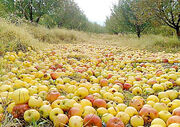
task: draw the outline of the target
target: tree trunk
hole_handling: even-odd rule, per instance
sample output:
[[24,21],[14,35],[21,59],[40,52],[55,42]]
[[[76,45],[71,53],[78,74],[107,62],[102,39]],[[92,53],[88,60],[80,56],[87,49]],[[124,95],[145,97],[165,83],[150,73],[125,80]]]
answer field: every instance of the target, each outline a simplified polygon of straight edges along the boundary
[[176,33],[179,40],[180,40],[180,31],[178,26],[176,29]]
[[39,23],[41,16],[39,16],[36,21],[37,25]]
[[137,31],[137,35],[139,39],[141,36],[141,35],[140,31]]
[[139,39],[141,36],[141,31],[139,25],[136,25],[136,33]]
[[32,4],[32,0],[30,2],[30,7],[29,8],[30,10],[29,11],[30,21],[33,22],[33,9]]

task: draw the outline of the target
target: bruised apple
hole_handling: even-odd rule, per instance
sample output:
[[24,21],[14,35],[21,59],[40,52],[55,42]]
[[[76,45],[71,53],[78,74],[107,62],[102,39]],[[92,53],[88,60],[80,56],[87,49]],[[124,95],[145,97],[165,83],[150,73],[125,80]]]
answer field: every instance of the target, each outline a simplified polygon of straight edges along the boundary
[[157,110],[153,109],[155,108],[148,107],[144,107],[140,110],[139,115],[143,117],[141,118],[143,118],[145,123],[151,123],[152,120],[158,117],[158,113]]
[[25,111],[30,109],[31,108],[27,105],[29,104],[17,104],[19,105],[15,105],[12,110],[12,113],[10,114],[12,114],[14,118],[23,118],[24,114]]
[[132,99],[129,104],[131,106],[135,108],[139,111],[143,106],[143,102],[137,99]]

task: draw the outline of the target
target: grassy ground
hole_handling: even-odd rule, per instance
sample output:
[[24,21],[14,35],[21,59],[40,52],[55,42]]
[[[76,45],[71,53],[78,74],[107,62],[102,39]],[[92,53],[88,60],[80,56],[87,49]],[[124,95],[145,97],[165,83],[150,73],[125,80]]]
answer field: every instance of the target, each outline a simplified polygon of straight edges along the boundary
[[17,51],[21,50],[24,51],[28,50],[27,47],[32,47],[33,49],[37,49],[41,48],[42,49],[50,46],[49,44],[73,43],[86,43],[114,45],[121,46],[125,46],[143,49],[146,49],[150,51],[157,51],[176,52],[180,51],[180,41],[175,37],[166,37],[159,35],[143,35],[140,39],[135,36],[137,35],[117,35],[99,34],[87,33],[76,31],[63,29],[53,28],[55,29],[50,29],[40,26],[32,25],[25,23],[20,23],[17,25],[9,23],[2,19],[0,19],[0,55],[4,54],[7,51]]

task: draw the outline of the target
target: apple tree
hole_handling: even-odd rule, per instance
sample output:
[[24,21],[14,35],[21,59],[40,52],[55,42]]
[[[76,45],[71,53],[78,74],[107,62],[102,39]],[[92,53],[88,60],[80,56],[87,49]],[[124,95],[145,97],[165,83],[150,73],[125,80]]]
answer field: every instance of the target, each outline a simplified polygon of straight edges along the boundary
[[147,1],[143,3],[146,3],[146,6],[143,7],[149,8],[149,11],[160,21],[173,29],[176,30],[177,36],[180,40],[180,1],[178,0],[145,0]]

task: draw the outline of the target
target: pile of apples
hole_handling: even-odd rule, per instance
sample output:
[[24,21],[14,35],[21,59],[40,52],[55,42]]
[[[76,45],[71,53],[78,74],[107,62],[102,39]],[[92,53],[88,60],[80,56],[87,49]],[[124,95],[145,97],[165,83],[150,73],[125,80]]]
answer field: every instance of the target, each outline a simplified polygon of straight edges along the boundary
[[178,64],[180,63],[180,53],[173,54],[161,52],[153,53],[143,50],[135,50],[125,47],[91,45],[65,44],[63,45],[56,45],[55,47],[40,51],[34,51],[30,49],[26,53],[19,51],[18,53],[14,52],[7,52],[1,59],[2,63],[6,63],[4,70],[5,74],[0,76],[0,120],[3,126],[5,120],[6,112],[14,118],[25,121],[26,123],[30,124],[34,122],[38,123],[42,118],[49,119],[55,127],[63,127],[67,126],[72,127],[103,127],[123,127],[127,126],[138,127],[148,126],[153,127],[180,127],[180,68]]

